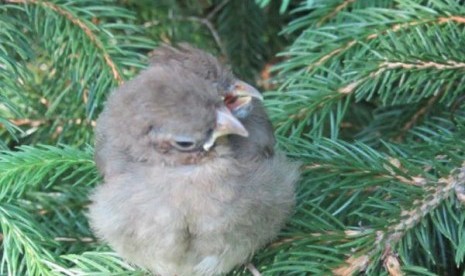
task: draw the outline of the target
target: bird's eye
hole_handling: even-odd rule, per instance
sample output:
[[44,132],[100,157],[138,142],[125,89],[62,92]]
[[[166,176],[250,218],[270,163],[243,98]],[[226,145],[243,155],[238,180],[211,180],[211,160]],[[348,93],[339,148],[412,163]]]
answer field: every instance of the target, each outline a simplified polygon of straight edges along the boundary
[[177,138],[172,142],[172,146],[177,149],[181,151],[190,151],[196,148],[196,144],[195,141],[185,137],[181,138]]
[[177,141],[176,144],[178,147],[183,148],[190,148],[194,146],[194,143],[192,142],[181,141]]

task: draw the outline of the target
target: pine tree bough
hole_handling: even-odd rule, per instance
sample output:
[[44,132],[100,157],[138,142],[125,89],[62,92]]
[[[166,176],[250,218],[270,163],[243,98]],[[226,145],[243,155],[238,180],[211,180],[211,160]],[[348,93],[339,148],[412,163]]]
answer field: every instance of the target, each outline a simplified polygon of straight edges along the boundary
[[108,53],[100,40],[86,24],[70,12],[58,6],[51,2],[34,0],[4,0],[8,3],[25,4],[30,3],[38,5],[42,5],[54,11],[63,16],[64,16],[74,24],[81,28],[88,37],[96,46],[102,53],[104,59],[106,63],[111,69],[114,79],[119,83],[117,84],[122,84],[124,80],[120,74],[117,66],[114,62],[111,57]]
[[[372,40],[378,38],[380,35],[390,31],[395,32],[399,31],[407,27],[415,26],[423,24],[431,24],[435,22],[432,20],[424,20],[420,21],[414,21],[400,24],[396,24],[391,26],[387,29],[382,31],[377,29],[376,32],[368,35],[363,38],[349,41],[344,45],[331,51],[324,55],[320,58],[314,63],[310,64],[307,69],[307,73],[318,67],[322,65],[327,61],[335,56],[348,50],[359,43],[359,41],[368,40]],[[443,24],[449,22],[454,22],[460,24],[465,24],[465,17],[457,16],[451,16],[449,17],[440,17],[436,19],[436,22]]]
[[463,204],[465,204],[465,162],[462,167],[452,171],[450,175],[439,179],[436,183],[430,183],[425,189],[425,194],[422,200],[413,202],[414,207],[408,210],[401,211],[401,219],[398,223],[391,225],[385,230],[380,230],[376,231],[377,239],[372,249],[367,253],[363,253],[355,251],[354,255],[349,257],[342,266],[333,269],[334,274],[340,276],[349,276],[355,273],[363,271],[373,262],[375,257],[380,255],[386,269],[391,275],[403,275],[395,255],[394,248],[399,241],[404,237],[406,233],[417,225],[424,218],[433,212],[440,204],[454,196]]
[[338,5],[328,14],[319,20],[317,24],[318,27],[322,25],[330,19],[332,18],[338,13],[344,9],[348,6],[356,1],[357,0],[344,0],[343,2]]

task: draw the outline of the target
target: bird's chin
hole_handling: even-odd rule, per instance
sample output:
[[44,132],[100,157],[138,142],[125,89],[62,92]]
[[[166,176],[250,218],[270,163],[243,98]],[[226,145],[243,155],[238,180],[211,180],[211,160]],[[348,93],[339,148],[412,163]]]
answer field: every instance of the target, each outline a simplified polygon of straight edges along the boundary
[[165,166],[181,166],[196,165],[204,163],[209,162],[219,155],[214,148],[208,151],[201,150],[197,151],[185,152],[167,153],[157,154],[159,155],[155,162],[163,164]]
[[210,151],[206,151],[200,150],[202,151],[198,151],[186,153],[181,154],[181,155],[176,157],[177,161],[176,163],[179,165],[192,165],[202,163],[212,158],[212,152]]

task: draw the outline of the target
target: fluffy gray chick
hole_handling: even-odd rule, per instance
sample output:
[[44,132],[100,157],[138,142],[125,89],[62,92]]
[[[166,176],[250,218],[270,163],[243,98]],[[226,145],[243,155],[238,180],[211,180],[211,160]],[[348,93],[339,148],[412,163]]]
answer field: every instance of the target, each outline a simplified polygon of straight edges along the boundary
[[295,183],[298,177],[297,165],[287,160],[283,154],[274,151],[274,138],[271,125],[260,101],[261,96],[253,87],[237,79],[211,55],[183,44],[180,48],[162,47],[156,51],[150,67],[114,91],[110,96],[104,110],[97,121],[96,134],[96,161],[99,169],[104,176],[104,183],[95,190],[90,208],[90,223],[97,236],[109,243],[112,248],[128,261],[145,268],[157,275],[216,275],[228,272],[237,266],[246,263],[256,251],[275,237],[293,211]]

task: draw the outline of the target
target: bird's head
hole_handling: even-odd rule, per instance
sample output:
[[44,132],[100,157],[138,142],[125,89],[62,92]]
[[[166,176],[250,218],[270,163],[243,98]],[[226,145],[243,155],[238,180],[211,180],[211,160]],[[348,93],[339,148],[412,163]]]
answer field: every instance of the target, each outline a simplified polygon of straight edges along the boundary
[[249,113],[252,106],[251,102],[253,98],[263,100],[262,95],[252,86],[236,78],[228,67],[220,63],[217,58],[208,53],[184,43],[182,43],[176,48],[164,45],[152,52],[151,64],[154,66],[159,66],[161,65],[173,68],[182,68],[193,73],[199,77],[208,81],[211,85],[215,86],[218,93],[230,111],[238,118],[245,118]]
[[119,146],[135,161],[144,161],[161,162],[168,165],[179,165],[196,164],[233,150],[228,143],[228,136],[235,135],[247,137],[249,132],[240,120],[248,115],[253,107],[253,99],[261,100],[262,96],[256,89],[242,81],[238,80],[213,57],[199,50],[179,52],[184,55],[176,60],[171,57],[164,60],[155,60],[148,69],[132,80],[126,83],[110,96],[106,109],[98,123],[106,127],[107,136],[116,136],[110,139],[121,142]]

